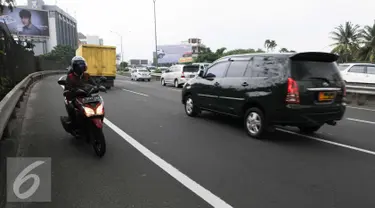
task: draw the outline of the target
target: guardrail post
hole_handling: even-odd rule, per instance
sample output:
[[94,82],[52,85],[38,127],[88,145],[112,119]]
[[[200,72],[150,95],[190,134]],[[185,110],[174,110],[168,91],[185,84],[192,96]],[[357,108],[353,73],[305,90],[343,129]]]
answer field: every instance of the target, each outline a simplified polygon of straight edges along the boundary
[[22,92],[22,94],[18,102],[23,102],[24,100],[24,96],[26,89],[23,89]]
[[1,141],[3,138],[10,137],[10,133],[11,133],[9,128],[8,123],[5,127],[4,132],[3,130],[2,138],[0,138]]
[[[11,115],[11,118],[14,119],[17,117],[17,114],[15,110],[14,109]],[[18,106],[17,106],[18,108],[20,107]]]
[[357,94],[357,104],[360,105],[365,105],[365,104],[367,100],[367,95],[361,94]]
[[346,102],[347,104],[351,104],[353,100],[353,94],[352,93],[348,93],[346,97]]
[[[20,106],[21,101],[19,101],[16,103],[16,107],[19,108],[20,108],[21,104]],[[21,97],[22,97],[22,96],[21,95]]]

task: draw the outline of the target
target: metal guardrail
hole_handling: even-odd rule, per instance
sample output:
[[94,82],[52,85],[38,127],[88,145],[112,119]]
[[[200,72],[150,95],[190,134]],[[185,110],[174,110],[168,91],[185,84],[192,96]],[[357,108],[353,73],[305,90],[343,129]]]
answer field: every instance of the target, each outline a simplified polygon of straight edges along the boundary
[[[373,86],[370,84],[365,85],[367,84],[348,83],[346,86],[346,90],[349,95],[347,97],[347,102],[350,103],[356,102],[359,105],[365,105],[366,103],[369,105],[375,105],[375,83]],[[160,80],[161,74],[162,73],[152,73],[152,78],[158,81]],[[122,74],[129,77],[130,75],[131,74],[126,72]]]
[[15,111],[16,107],[20,107],[20,102],[23,101],[23,96],[26,91],[32,83],[45,77],[46,76],[58,74],[62,74],[66,73],[66,70],[55,70],[53,71],[43,71],[37,72],[30,74],[15,86],[0,102],[0,141],[8,133],[7,130],[9,121],[16,116]]
[[349,93],[363,94],[368,95],[375,95],[375,87],[363,86],[361,86],[349,84],[350,85],[346,85],[346,91]]

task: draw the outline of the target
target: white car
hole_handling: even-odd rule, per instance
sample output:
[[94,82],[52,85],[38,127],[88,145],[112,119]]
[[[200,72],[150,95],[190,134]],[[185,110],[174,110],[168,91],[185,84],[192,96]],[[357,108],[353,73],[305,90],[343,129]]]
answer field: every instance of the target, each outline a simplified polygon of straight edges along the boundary
[[141,69],[137,68],[139,69],[133,69],[131,72],[131,80],[135,80],[136,81],[141,80],[145,80],[150,81],[151,79],[151,73],[146,69]]
[[161,83],[164,87],[167,84],[172,84],[177,88],[181,86],[187,82],[188,80],[193,78],[197,75],[200,68],[200,66],[198,65],[186,65],[178,64],[172,66],[161,75]]
[[342,77],[345,82],[350,83],[372,84],[375,84],[375,64],[363,63],[344,63],[338,65]]

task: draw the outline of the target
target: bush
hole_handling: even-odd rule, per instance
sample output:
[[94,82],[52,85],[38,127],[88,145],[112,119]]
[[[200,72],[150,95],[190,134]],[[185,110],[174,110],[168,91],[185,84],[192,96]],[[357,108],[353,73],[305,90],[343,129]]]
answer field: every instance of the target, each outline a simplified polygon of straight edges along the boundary
[[12,81],[8,78],[4,77],[0,77],[0,99],[1,101],[3,97],[11,90],[13,86]]
[[161,73],[163,72],[159,69],[157,69],[153,72],[156,73]]

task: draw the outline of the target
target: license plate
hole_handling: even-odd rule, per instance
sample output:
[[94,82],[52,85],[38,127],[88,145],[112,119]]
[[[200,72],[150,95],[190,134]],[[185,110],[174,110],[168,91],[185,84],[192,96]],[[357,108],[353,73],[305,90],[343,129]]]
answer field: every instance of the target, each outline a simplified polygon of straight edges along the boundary
[[92,97],[87,97],[82,100],[84,104],[85,103],[89,103],[98,102],[101,100],[100,96],[94,96]]
[[319,95],[319,101],[330,101],[334,99],[336,95],[336,93],[334,92],[320,92]]
[[190,78],[194,78],[196,76],[194,75],[190,75]]

